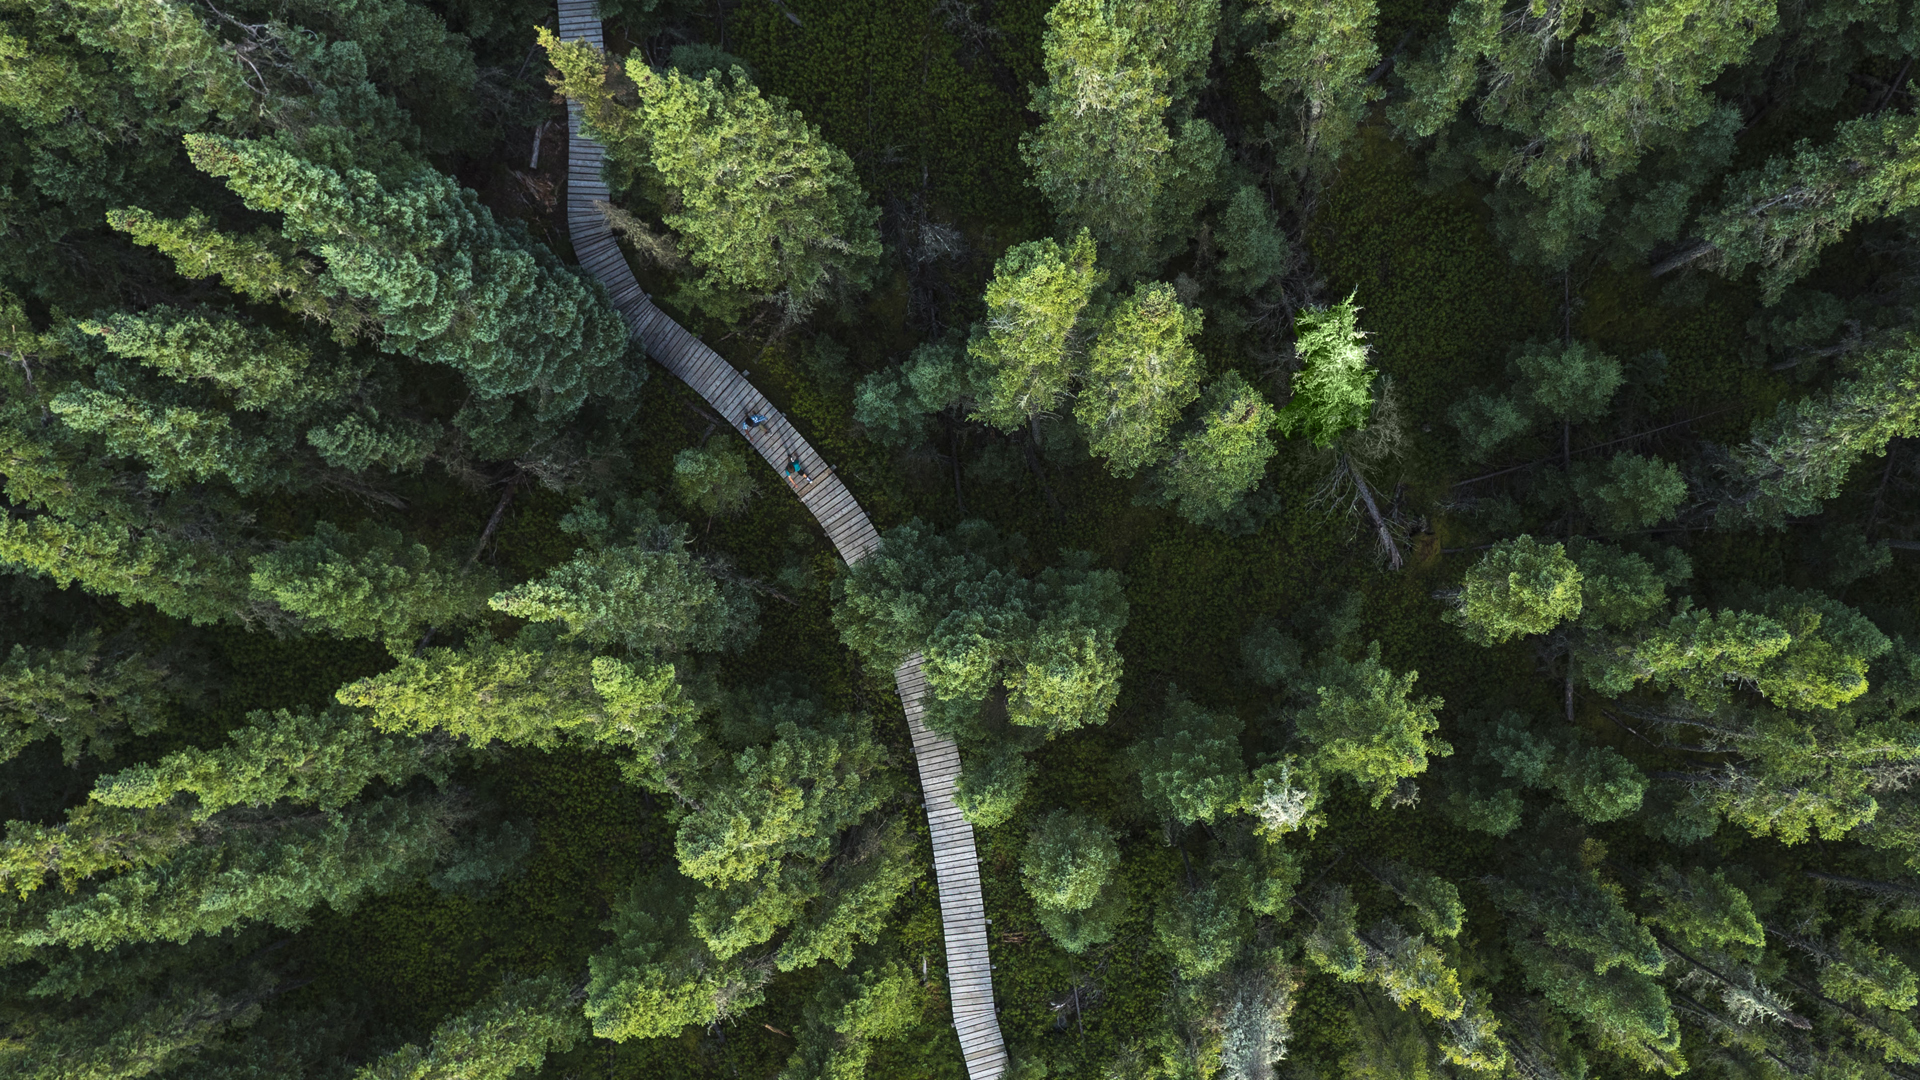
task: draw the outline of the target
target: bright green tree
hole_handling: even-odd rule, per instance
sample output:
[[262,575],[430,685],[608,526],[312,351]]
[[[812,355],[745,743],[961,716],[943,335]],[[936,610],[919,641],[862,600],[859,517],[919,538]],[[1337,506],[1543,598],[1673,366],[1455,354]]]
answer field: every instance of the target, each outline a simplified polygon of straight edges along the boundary
[[1287,714],[1300,735],[1314,748],[1307,760],[1309,768],[1322,775],[1344,775],[1370,794],[1372,805],[1378,807],[1407,780],[1426,771],[1429,756],[1448,756],[1453,748],[1431,734],[1438,729],[1439,698],[1410,696],[1418,673],[1397,674],[1380,663],[1380,649],[1377,641],[1357,663],[1331,653],[1307,673],[1312,697],[1291,709]]
[[1297,432],[1322,448],[1329,446],[1340,433],[1365,426],[1374,403],[1371,388],[1376,372],[1369,364],[1364,332],[1357,327],[1358,310],[1351,298],[1339,304],[1303,310],[1295,322],[1295,349],[1303,368],[1292,380],[1292,397],[1276,416],[1276,427],[1289,438]]
[[688,648],[709,651],[751,639],[753,601],[742,585],[725,587],[688,551],[689,529],[682,523],[667,521],[651,510],[622,501],[609,512],[592,503],[583,503],[560,522],[562,529],[586,540],[590,545],[542,577],[496,594],[488,603],[493,609],[536,623],[556,623],[564,630],[563,638],[593,645],[618,644],[637,651],[673,652]]

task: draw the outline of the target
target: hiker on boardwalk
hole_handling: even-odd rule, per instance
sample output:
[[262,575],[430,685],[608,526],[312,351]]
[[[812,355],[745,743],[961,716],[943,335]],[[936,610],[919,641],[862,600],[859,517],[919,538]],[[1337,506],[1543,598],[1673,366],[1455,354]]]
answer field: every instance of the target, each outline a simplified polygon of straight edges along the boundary
[[797,486],[811,482],[811,476],[798,457],[794,455],[789,461],[784,471],[790,484]]
[[740,427],[743,434],[750,432],[752,428],[759,426],[767,421],[767,417],[756,413],[750,413],[741,424]]

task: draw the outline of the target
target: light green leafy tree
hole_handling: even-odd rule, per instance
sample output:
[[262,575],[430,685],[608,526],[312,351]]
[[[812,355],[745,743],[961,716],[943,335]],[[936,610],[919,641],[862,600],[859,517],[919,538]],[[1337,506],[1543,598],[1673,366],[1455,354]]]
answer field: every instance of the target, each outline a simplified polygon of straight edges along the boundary
[[907,1036],[920,1024],[928,997],[918,977],[903,963],[891,961],[828,977],[805,1011],[806,1023],[799,1048],[790,1057],[778,1080],[858,1080],[866,1075],[875,1040]]
[[593,645],[617,644],[636,651],[672,652],[687,648],[709,651],[751,639],[753,602],[745,588],[728,582],[726,588],[688,551],[689,529],[682,523],[667,521],[649,509],[622,501],[610,511],[584,502],[562,520],[560,528],[586,540],[589,545],[539,579],[505,590],[487,602],[496,610],[537,623],[555,623],[563,629],[563,639]]
[[627,780],[666,794],[684,790],[685,774],[702,766],[706,757],[698,707],[679,680],[674,664],[661,662],[648,667],[554,643],[551,628],[533,627],[507,643],[482,637],[459,650],[441,647],[401,659],[393,670],[343,686],[335,695],[341,703],[371,710],[371,723],[381,730],[411,734],[442,731],[481,747],[495,741],[545,750],[570,743],[595,743],[623,751],[620,764]]
[[1350,297],[1346,302],[1302,311],[1295,321],[1296,351],[1303,365],[1292,381],[1292,396],[1275,418],[1280,431],[1291,438],[1296,432],[1325,449],[1340,433],[1366,425],[1373,403],[1371,388],[1376,372],[1369,364],[1364,332],[1357,327],[1358,310]]
[[1333,654],[1323,657],[1300,685],[1301,697],[1312,696],[1286,713],[1301,737],[1314,747],[1306,765],[1319,775],[1344,775],[1369,793],[1376,808],[1399,790],[1402,783],[1426,771],[1429,757],[1451,755],[1450,745],[1432,735],[1438,728],[1439,697],[1416,698],[1410,695],[1418,673],[1397,674],[1380,663],[1380,649],[1377,641],[1357,663]]

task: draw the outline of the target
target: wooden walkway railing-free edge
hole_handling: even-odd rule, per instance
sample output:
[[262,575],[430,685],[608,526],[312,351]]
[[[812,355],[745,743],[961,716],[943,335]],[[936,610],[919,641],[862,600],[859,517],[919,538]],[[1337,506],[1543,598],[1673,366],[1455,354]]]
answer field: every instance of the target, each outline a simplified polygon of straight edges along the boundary
[[[731,365],[653,305],[633,275],[598,205],[610,197],[602,175],[603,147],[580,134],[578,106],[570,103],[567,217],[578,263],[604,285],[650,357],[701,395],[734,429],[750,413],[768,418],[744,434],[771,466],[783,474],[790,460],[797,458],[813,481],[802,486],[799,496],[846,563],[855,563],[878,546],[879,534],[838,476],[775,407]],[[930,827],[953,1017],[970,1080],[999,1080],[1009,1065],[994,1003],[991,963],[974,833],[952,798],[961,767],[956,745],[923,725],[921,702],[927,691],[918,653],[896,668],[896,684],[906,713]],[[604,49],[601,24],[593,0],[558,0],[559,36]]]

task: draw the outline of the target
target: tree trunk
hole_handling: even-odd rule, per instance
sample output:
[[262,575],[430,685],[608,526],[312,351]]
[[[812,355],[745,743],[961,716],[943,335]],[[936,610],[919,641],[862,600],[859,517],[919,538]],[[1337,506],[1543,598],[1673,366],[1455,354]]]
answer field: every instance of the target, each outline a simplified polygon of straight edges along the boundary
[[1715,245],[1704,240],[1700,240],[1661,261],[1650,268],[1651,276],[1657,277],[1681,268],[1717,250]]
[[1357,469],[1353,466],[1350,456],[1342,455],[1342,465],[1356,486],[1363,504],[1376,529],[1378,537],[1388,554],[1391,569],[1397,570],[1402,568],[1403,560],[1389,528],[1379,511],[1369,488]]
[[1063,508],[1057,499],[1048,482],[1037,455],[1034,440],[1023,443],[1024,454],[1030,469],[1035,475],[1050,506],[1061,521],[1065,521],[1066,516]]

